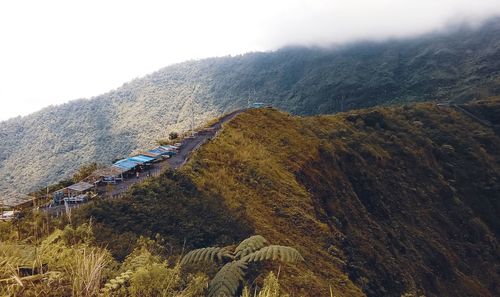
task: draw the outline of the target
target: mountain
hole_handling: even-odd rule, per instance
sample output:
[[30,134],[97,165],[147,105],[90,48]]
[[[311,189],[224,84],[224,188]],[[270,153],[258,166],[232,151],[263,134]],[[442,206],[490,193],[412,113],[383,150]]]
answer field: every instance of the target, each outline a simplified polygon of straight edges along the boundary
[[92,217],[95,235],[102,246],[107,246],[116,257],[123,259],[131,250],[130,244],[141,235],[153,237],[157,234],[169,243],[170,253],[175,255],[194,248],[216,245],[221,246],[230,245],[252,234],[261,234],[273,243],[295,247],[304,256],[304,263],[296,265],[264,265],[264,270],[280,271],[280,284],[293,296],[329,296],[331,290],[334,296],[499,296],[500,275],[498,270],[500,225],[500,97],[459,107],[429,103],[366,109],[330,116],[298,117],[272,109],[251,110],[241,114],[226,124],[218,137],[201,147],[180,171],[169,171],[135,187],[122,199],[102,201],[79,210],[77,221],[86,222]]
[[49,107],[28,116],[15,118],[0,123],[0,192],[2,201],[6,201],[14,193],[25,193],[72,175],[82,165],[94,162],[107,163],[116,158],[127,155],[137,149],[153,145],[156,140],[167,136],[170,131],[184,132],[194,123],[199,126],[206,120],[222,113],[246,106],[248,100],[265,102],[283,110],[300,115],[322,114],[367,107],[413,101],[440,100],[464,102],[500,93],[500,19],[491,19],[478,28],[461,27],[445,32],[429,34],[419,37],[378,42],[362,42],[329,48],[308,48],[292,47],[265,53],[253,53],[232,57],[213,58],[176,64],[130,82],[115,90],[88,100],[78,100],[62,105]]

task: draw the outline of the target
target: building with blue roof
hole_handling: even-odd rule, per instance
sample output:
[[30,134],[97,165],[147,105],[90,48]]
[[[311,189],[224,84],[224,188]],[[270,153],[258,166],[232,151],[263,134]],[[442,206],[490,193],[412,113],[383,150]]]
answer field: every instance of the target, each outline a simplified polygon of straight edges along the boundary
[[177,147],[169,146],[160,146],[156,148],[148,151],[148,152],[153,153],[159,154],[163,156],[171,156],[176,154],[177,152],[175,148]]
[[135,168],[142,163],[136,161],[130,160],[127,158],[128,159],[123,159],[116,162],[115,162],[113,166],[128,170],[131,170]]
[[140,164],[144,164],[153,162],[156,159],[154,158],[142,155],[135,155],[137,156],[129,157],[128,160],[136,162],[139,162]]

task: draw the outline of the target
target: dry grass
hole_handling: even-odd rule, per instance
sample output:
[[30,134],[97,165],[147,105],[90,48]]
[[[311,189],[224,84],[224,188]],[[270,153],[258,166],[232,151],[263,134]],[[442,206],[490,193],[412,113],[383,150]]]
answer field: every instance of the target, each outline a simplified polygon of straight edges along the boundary
[[287,297],[290,295],[283,293],[280,287],[279,280],[273,272],[269,272],[263,283],[263,286],[258,292],[256,288],[252,294],[250,289],[247,287],[244,288],[241,297]]
[[[199,189],[223,197],[226,204],[232,209],[243,210],[256,232],[279,244],[296,246],[306,260],[306,264],[289,267],[280,278],[283,289],[295,296],[364,296],[361,289],[392,290],[404,290],[406,285],[387,280],[402,278],[410,284],[415,282],[406,273],[427,265],[422,259],[427,256],[414,247],[417,256],[399,255],[406,263],[395,263],[387,247],[393,244],[386,239],[387,233],[400,232],[393,225],[384,223],[396,213],[397,225],[430,245],[438,244],[440,251],[451,259],[456,259],[455,250],[449,248],[449,240],[441,242],[448,232],[442,232],[430,240],[425,232],[400,218],[398,212],[410,213],[419,218],[419,224],[430,224],[425,228],[439,229],[444,227],[434,222],[443,219],[442,213],[450,223],[460,227],[462,216],[470,216],[470,212],[461,209],[454,214],[445,209],[439,215],[417,203],[435,200],[434,207],[442,207],[441,196],[457,187],[489,227],[494,229],[500,227],[489,205],[497,205],[492,199],[496,194],[490,190],[483,194],[480,203],[474,196],[479,192],[486,192],[480,183],[492,190],[498,175],[498,160],[499,142],[493,131],[480,125],[454,109],[438,107],[434,104],[425,103],[406,107],[375,108],[330,116],[301,118],[268,109],[252,110],[241,114],[227,124],[219,136],[199,150],[183,170],[194,180]],[[384,264],[384,276],[373,268],[365,268],[367,260]],[[347,276],[345,270],[358,271],[360,266],[370,278]],[[454,149],[454,155],[443,161],[442,147],[445,143]],[[464,286],[482,293],[480,285],[462,282]],[[350,249],[344,247],[347,233],[352,241]],[[486,107],[480,112],[495,117]],[[467,179],[479,180],[479,184],[469,183]],[[352,262],[359,263],[357,268],[348,267]],[[447,290],[457,287],[448,283]],[[443,177],[451,172],[456,176]],[[462,176],[461,184],[455,181]],[[458,247],[462,243],[453,241]]]
[[[282,275],[283,288],[292,292],[297,296],[306,296],[310,294],[327,295],[330,283],[340,282],[334,287],[345,294],[340,296],[363,296],[360,290],[345,277],[340,267],[334,264],[334,259],[325,261],[331,257],[321,249],[325,241],[332,241],[329,226],[317,219],[313,202],[308,192],[297,179],[295,174],[310,159],[316,156],[320,142],[300,118],[273,110],[261,109],[247,112],[238,116],[226,125],[221,135],[213,141],[205,145],[187,165],[183,170],[192,177],[200,189],[222,196],[229,207],[233,209],[245,209],[245,213],[252,221],[255,232],[279,244],[297,247],[306,260],[306,264],[290,265]],[[336,123],[327,122],[330,126]]]
[[103,270],[108,263],[108,253],[104,250],[96,248],[83,248],[76,252],[73,265],[69,266],[66,272],[68,275],[71,282],[72,291],[72,295],[76,297],[88,297],[97,296],[99,292],[101,283],[102,283]]

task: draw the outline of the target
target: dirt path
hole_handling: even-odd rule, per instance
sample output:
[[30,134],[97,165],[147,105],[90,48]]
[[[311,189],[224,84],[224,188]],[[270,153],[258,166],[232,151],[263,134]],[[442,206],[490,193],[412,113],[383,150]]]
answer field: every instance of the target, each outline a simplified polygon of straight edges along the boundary
[[[241,109],[227,114],[221,118],[214,124],[190,137],[183,139],[182,144],[177,154],[166,160],[152,165],[150,169],[142,172],[139,178],[129,178],[113,186],[111,193],[106,193],[101,196],[103,197],[116,198],[120,197],[132,186],[151,176],[158,176],[165,170],[168,168],[177,169],[185,164],[193,152],[197,149],[204,143],[215,136],[222,127],[222,125],[247,109]],[[40,208],[44,211],[52,215],[57,216],[64,214],[66,209],[64,205],[59,205],[59,206]],[[69,205],[69,208],[77,208],[82,204]]]

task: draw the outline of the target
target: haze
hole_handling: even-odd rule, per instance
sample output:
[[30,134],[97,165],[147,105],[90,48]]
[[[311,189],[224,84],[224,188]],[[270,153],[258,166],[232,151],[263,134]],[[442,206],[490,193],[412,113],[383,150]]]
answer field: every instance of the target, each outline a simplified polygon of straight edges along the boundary
[[344,43],[360,39],[380,39],[413,35],[446,28],[451,23],[465,22],[475,24],[486,18],[500,13],[499,0],[427,0],[413,1],[393,0],[269,1],[120,1],[4,1],[0,3],[0,120],[31,113],[45,106],[62,103],[74,99],[92,97],[118,87],[125,82],[176,62],[207,57],[240,54],[252,51],[272,50],[288,45],[325,45]]

